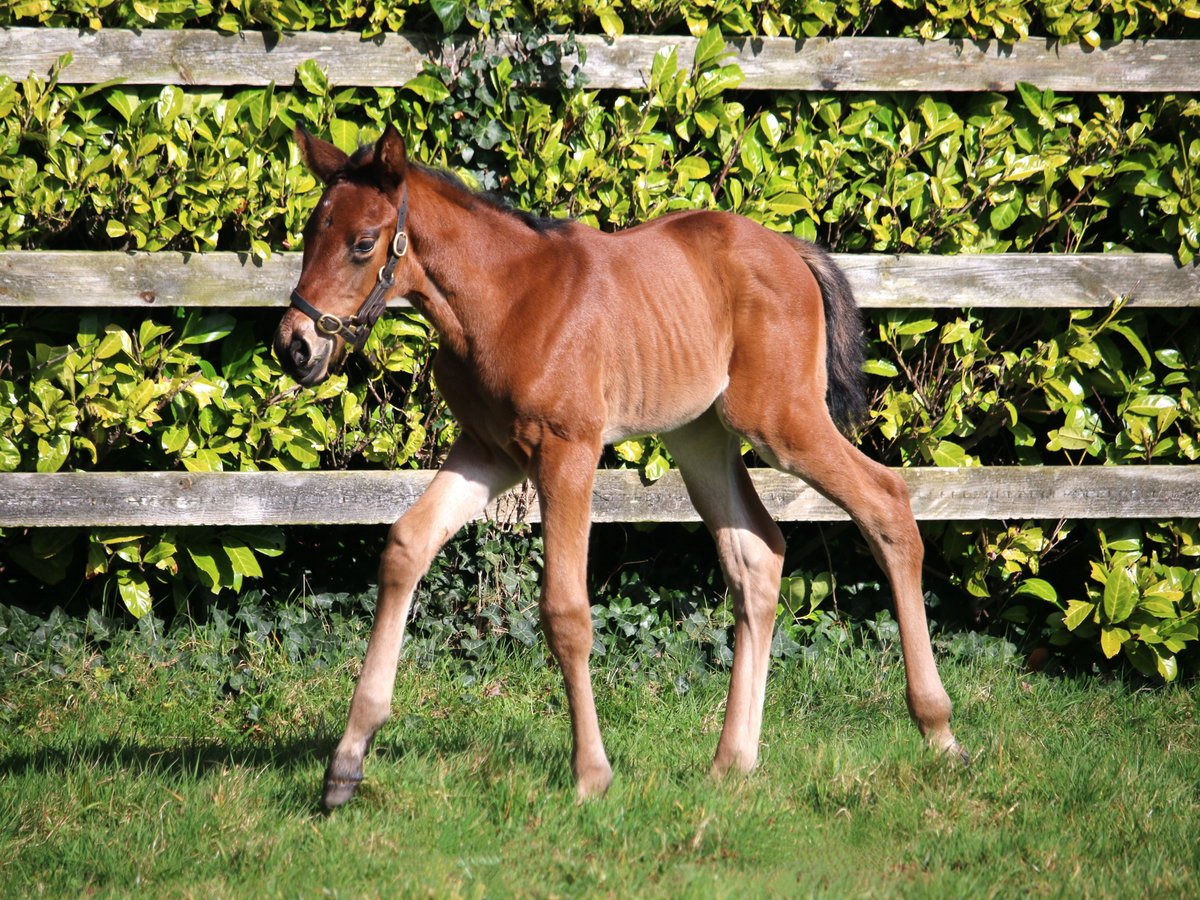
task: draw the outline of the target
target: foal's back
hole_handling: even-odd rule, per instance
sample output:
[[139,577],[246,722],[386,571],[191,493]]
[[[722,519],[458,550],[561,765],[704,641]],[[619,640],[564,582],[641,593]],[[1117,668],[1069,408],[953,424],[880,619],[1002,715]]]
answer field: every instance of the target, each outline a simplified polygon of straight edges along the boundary
[[603,440],[610,443],[635,434],[670,431],[698,417],[722,396],[734,371],[749,368],[776,373],[777,386],[788,380],[785,369],[804,369],[809,376],[825,367],[820,289],[793,240],[733,214],[708,211],[686,211],[608,235],[577,223],[549,238],[538,265],[548,269],[542,288],[515,303],[511,348],[520,366],[536,359],[546,364],[530,381],[539,388],[549,388],[556,406],[587,404],[603,416]]

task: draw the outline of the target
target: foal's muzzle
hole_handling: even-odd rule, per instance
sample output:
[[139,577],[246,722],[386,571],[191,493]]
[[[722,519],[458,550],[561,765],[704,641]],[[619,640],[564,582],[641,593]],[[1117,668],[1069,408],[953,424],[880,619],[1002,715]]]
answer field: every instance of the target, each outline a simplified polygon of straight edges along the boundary
[[274,353],[284,371],[302,385],[308,387],[320,383],[330,372],[336,350],[336,343],[332,338],[305,325],[302,317],[290,312],[281,322],[273,342]]

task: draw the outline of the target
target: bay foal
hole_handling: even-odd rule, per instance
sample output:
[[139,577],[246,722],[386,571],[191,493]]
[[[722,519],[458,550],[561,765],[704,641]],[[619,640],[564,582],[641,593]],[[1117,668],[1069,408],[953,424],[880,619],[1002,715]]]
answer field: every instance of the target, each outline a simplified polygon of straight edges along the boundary
[[589,671],[592,631],[585,577],[594,472],[604,445],[635,435],[660,433],[681,472],[692,500],[713,535],[735,610],[735,652],[725,717],[712,768],[716,775],[755,766],[784,546],[780,531],[757,497],[739,452],[740,434],[773,466],[800,477],[852,515],[893,589],[905,662],[909,711],[928,742],[939,750],[962,754],[949,728],[951,705],[937,672],[927,630],[920,576],[923,548],[902,479],[857,451],[836,426],[862,413],[861,325],[845,278],[821,250],[729,213],[684,211],[610,235],[575,222],[537,218],[470,191],[450,176],[408,161],[404,140],[390,125],[377,143],[351,156],[297,129],[301,156],[327,187],[306,227],[302,274],[273,342],[280,362],[304,386],[324,380],[349,344],[361,344],[388,297],[407,296],[441,335],[433,374],[463,432],[426,492],[391,528],[380,566],[377,615],[343,736],[328,765],[322,802],[330,810],[354,795],[370,740],[388,717],[402,637],[415,586],[444,542],[500,493],[528,477],[537,488],[544,533],[545,565],[539,619],[564,679],[573,732],[572,766],[580,798],[602,793],[613,778],[596,716]]

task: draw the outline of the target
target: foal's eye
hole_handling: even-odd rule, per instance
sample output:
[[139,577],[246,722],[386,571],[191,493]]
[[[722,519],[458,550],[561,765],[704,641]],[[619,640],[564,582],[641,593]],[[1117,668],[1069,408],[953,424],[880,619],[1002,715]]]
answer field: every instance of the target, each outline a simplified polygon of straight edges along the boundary
[[376,243],[376,239],[372,238],[360,238],[355,244],[353,248],[354,253],[363,255],[371,253],[375,247]]

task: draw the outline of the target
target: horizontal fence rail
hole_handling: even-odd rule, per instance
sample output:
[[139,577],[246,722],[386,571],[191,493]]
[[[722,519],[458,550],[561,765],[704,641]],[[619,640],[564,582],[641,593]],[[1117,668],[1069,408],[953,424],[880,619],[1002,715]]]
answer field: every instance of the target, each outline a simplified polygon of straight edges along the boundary
[[[1038,37],[1015,43],[853,37],[794,39],[761,37],[729,40],[728,48],[746,76],[743,88],[757,90],[872,91],[1011,91],[1018,81],[1067,92],[1146,92],[1195,91],[1200,63],[1200,41],[1155,39],[1102,44],[1097,50]],[[50,28],[0,28],[0,73],[18,79],[46,75],[59,57],[70,51],[74,61],[62,71],[62,81],[85,84],[121,79],[125,84],[240,86],[292,83],[297,65],[312,58],[325,68],[332,83],[342,86],[400,86],[420,72],[426,59],[451,64],[465,53],[463,44],[412,34],[387,34],[364,40],[357,33],[223,33],[205,30],[103,30],[92,32]],[[690,67],[698,41],[686,36],[624,36],[613,39],[583,34],[575,40],[586,50],[582,68],[588,87],[637,90],[647,84],[654,54],[663,47],[675,47],[681,65]],[[505,38],[495,39],[503,52]]]
[[[1009,91],[1020,81],[1064,92],[1195,92],[1200,70],[1200,40],[1145,40],[1106,44],[1095,50],[1036,38],[1017,43],[848,37],[797,41],[784,38],[734,39],[727,45],[750,90],[885,91]],[[429,470],[398,471],[31,473],[0,473],[0,528],[55,526],[187,526],[391,523],[412,504],[436,474]],[[418,35],[387,35],[365,40],[353,33],[227,34],[204,30],[101,30],[0,27],[0,75],[45,77],[63,54],[73,54],[59,79],[72,84],[239,86],[293,83],[297,66],[313,58],[338,86],[400,86],[420,72],[427,61],[456,66],[471,50],[465,43]],[[866,308],[1101,308],[1125,297],[1133,307],[1194,308],[1200,305],[1200,266],[1181,267],[1166,254],[1005,254],[942,256],[834,255]],[[12,311],[46,308],[283,307],[299,275],[300,254],[276,254],[264,262],[236,253],[0,251],[0,307]],[[1200,518],[1200,479],[1194,466],[1143,466],[915,468],[902,470],[919,520]],[[692,522],[698,519],[676,470],[647,485],[634,470],[597,472],[593,499],[596,522]],[[698,42],[693,38],[663,36],[579,37],[587,86],[628,90],[645,88],[656,52],[673,46],[682,67],[691,65]],[[784,521],[845,521],[845,514],[799,479],[771,470],[754,470],[751,476],[772,516]],[[485,515],[501,521],[538,521],[537,495],[527,485],[501,497]],[[512,39],[501,35],[494,43],[502,52]]]
[[[1180,266],[1167,254],[1015,254],[915,255],[835,254],[861,306],[889,308],[1001,308],[1022,306],[1070,308],[1110,306],[1118,297],[1128,296],[1130,307],[1200,307],[1200,266]],[[149,309],[159,306],[218,307],[284,307],[299,276],[301,260],[299,253],[276,254],[264,262],[231,252],[202,254],[59,251],[0,251],[0,307],[132,307]]]
[[[0,527],[354,524],[391,523],[413,503],[434,476],[427,470],[357,472],[101,473],[6,474],[0,477]],[[1186,466],[924,468],[897,470],[908,485],[916,518],[926,521],[961,521],[999,519],[1191,518],[1200,516],[1200,476]],[[678,471],[670,471],[655,483],[645,484],[634,470],[597,471],[593,497],[593,522],[698,522]],[[849,517],[799,479],[771,470],[755,469],[750,474],[769,512],[780,521],[841,521]],[[536,493],[527,485],[502,496],[487,509],[486,517],[502,521],[539,521]]]

